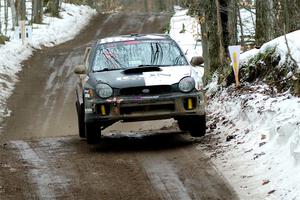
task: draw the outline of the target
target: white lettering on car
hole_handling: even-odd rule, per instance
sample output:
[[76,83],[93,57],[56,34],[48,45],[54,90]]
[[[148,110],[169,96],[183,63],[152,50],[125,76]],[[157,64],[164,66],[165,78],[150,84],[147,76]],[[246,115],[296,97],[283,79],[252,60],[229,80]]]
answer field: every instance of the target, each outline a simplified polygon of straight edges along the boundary
[[190,67],[188,66],[175,66],[171,67],[161,67],[162,71],[156,72],[145,72],[143,73],[145,81],[146,86],[166,85],[171,85],[177,83],[183,78],[187,76],[190,76]]
[[143,80],[144,78],[144,76],[142,75],[136,75],[134,76],[128,76],[118,77],[117,76],[116,81],[121,81],[136,80]]

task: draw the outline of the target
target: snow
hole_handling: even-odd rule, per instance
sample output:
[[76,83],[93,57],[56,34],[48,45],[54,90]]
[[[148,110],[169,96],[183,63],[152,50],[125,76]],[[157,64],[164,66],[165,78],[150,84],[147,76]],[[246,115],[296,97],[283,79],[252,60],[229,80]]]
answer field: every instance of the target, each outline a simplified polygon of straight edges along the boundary
[[201,32],[200,25],[197,20],[196,18],[187,15],[188,10],[186,9],[182,9],[181,7],[175,6],[174,8],[175,12],[174,16],[171,18],[170,25],[171,27],[169,35],[177,42],[183,51],[188,59],[189,61],[194,56],[201,56],[202,54]]
[[[65,42],[74,38],[96,13],[96,11],[87,6],[81,6],[63,3],[62,6],[62,10],[60,13],[61,18],[55,18],[47,16],[44,16],[44,23],[41,25],[35,24],[33,25],[32,38],[26,42],[26,44],[22,45],[22,41],[11,37],[11,41],[6,43],[5,45],[0,45],[0,92],[0,123],[4,116],[5,117],[9,116],[10,112],[6,106],[7,100],[13,92],[15,84],[18,79],[17,73],[22,70],[21,62],[25,60],[31,56],[35,49],[40,49],[44,46],[50,47]],[[11,31],[9,34],[14,35]]]
[[[246,63],[252,58],[258,54],[263,53],[271,49],[275,48],[275,52],[279,57],[280,55],[279,67],[283,67],[287,64],[293,63],[291,57],[297,62],[298,68],[295,72],[299,73],[300,69],[300,42],[298,38],[300,37],[300,30],[298,30],[279,37],[273,40],[266,43],[259,49],[252,49],[241,54],[241,63]],[[292,55],[290,57],[288,54]]]
[[252,49],[250,50],[245,52],[240,55],[240,60],[241,64],[240,66],[245,63],[258,54],[260,51],[259,49]]
[[[207,127],[208,125],[207,135],[201,139],[201,144],[197,148],[202,152],[206,152],[216,167],[223,175],[232,186],[237,193],[240,199],[246,200],[275,199],[285,200],[296,199],[300,199],[300,121],[300,98],[294,97],[288,92],[281,94],[277,94],[276,91],[263,83],[255,85],[246,84],[240,89],[236,89],[234,85],[227,88],[222,88],[218,83],[218,75],[214,74],[211,82],[206,87],[207,91],[208,103],[207,110],[208,118]],[[174,16],[171,20],[171,29],[170,34],[180,45],[184,51],[190,52],[194,52],[195,43],[198,38],[193,36],[192,32],[199,32],[199,28],[192,24],[196,22],[192,17],[186,16],[187,10],[176,8],[176,12]],[[263,53],[268,48],[276,46],[277,48],[276,52],[281,56],[280,66],[285,68],[285,64],[291,61],[286,57],[288,50],[283,36],[264,44],[261,49],[255,49],[242,53],[240,58],[242,63],[246,63],[259,53]],[[300,30],[286,35],[292,55],[299,64],[300,61],[300,41],[296,39],[300,37]],[[243,21],[251,16],[243,11],[241,11]],[[179,33],[182,28],[182,23],[184,23],[187,30],[185,34]],[[199,50],[195,53],[203,52]],[[288,76],[293,76],[290,72]]]
[[[265,51],[269,48],[273,48],[276,47],[276,51],[280,57],[281,59],[279,65],[282,66],[287,62],[290,62],[290,58],[287,56],[288,52],[288,47],[290,48],[290,52],[291,56],[295,59],[299,67],[300,65],[300,43],[299,39],[300,35],[300,30],[293,32],[286,35],[287,36],[282,36],[275,39],[265,44],[261,47],[260,52],[264,52]],[[287,39],[287,43],[286,41]]]
[[[264,93],[272,90],[265,86],[250,86],[250,91],[243,94],[233,88],[225,89],[210,100],[207,110],[212,120],[208,125],[213,128],[208,129],[214,137],[218,138],[217,151],[222,151],[213,160],[220,170],[234,187],[242,199],[265,199],[263,198],[293,199],[300,196],[300,185],[296,184],[300,181],[300,174],[295,172],[300,171],[300,154],[299,150],[300,146],[300,99],[292,96],[288,93],[273,97]],[[268,184],[262,186],[263,180],[269,180]],[[274,189],[276,191],[271,195],[267,194]],[[229,136],[232,136],[233,140],[227,141]]]

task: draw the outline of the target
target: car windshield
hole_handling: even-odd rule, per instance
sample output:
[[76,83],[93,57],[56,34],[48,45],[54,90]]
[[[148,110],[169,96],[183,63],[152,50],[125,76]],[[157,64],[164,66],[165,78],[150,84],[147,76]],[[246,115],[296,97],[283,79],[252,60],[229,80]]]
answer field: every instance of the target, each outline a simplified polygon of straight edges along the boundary
[[166,66],[189,65],[185,57],[182,52],[178,47],[173,41],[164,40],[160,40],[138,41],[133,40],[133,41],[118,42],[116,43],[100,44],[97,48],[93,63],[93,71],[103,71],[123,69],[133,68],[147,66]]

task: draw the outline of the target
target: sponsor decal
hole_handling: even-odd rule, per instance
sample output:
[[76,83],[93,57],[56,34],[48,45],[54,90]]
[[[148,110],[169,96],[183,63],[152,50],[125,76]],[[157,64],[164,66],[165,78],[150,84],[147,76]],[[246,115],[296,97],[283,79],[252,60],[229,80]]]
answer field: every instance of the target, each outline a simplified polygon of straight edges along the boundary
[[115,42],[130,41],[135,40],[134,38],[130,38],[126,37],[127,38],[121,37],[112,37],[108,38],[102,39],[100,41],[100,44]]
[[119,97],[113,97],[115,98],[105,100],[109,103],[112,103],[113,108],[113,112],[118,113],[120,112],[120,105],[122,101],[123,103],[123,99],[117,98]]
[[144,89],[141,91],[145,94],[149,94],[150,93],[150,89]]
[[137,103],[143,100],[150,100],[157,99],[160,97],[158,96],[136,96],[133,98],[136,103]]
[[144,72],[143,74],[146,86],[168,85],[171,85],[179,82],[182,78],[190,75],[190,66],[176,66],[172,67],[162,67],[160,68],[164,71],[156,72]]
[[137,75],[135,76],[126,76],[118,77],[117,76],[116,81],[123,81],[138,80],[143,80],[144,78],[144,76],[142,75]]
[[143,96],[145,97],[141,97],[141,99],[158,99],[160,97],[158,96]]
[[85,113],[92,113],[93,111],[93,109],[91,108],[85,108]]

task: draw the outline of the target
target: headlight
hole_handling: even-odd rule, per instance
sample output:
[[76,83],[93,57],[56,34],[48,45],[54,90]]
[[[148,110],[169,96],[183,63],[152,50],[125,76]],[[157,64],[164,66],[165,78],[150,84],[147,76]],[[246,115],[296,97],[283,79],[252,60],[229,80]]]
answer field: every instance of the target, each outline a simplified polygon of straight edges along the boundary
[[109,85],[105,84],[98,84],[96,87],[96,91],[98,95],[102,98],[108,98],[112,96],[113,94],[113,90]]
[[178,87],[179,85],[179,89],[180,91],[185,93],[190,92],[195,88],[195,80],[191,77],[186,77],[184,78],[180,81]]

